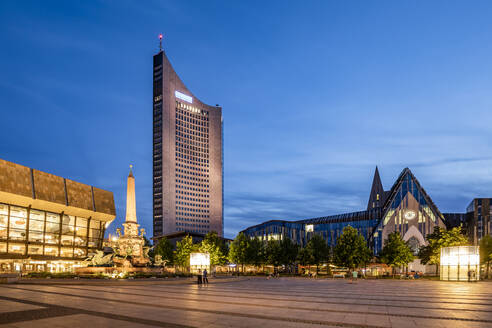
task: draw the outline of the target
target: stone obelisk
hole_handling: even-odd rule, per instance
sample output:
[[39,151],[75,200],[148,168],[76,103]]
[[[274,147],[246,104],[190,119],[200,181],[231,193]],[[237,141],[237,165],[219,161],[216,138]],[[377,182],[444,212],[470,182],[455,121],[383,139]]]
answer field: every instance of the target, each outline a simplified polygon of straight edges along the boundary
[[118,245],[121,253],[125,255],[132,255],[132,264],[144,264],[148,262],[148,259],[144,257],[143,248],[144,244],[143,233],[143,228],[141,236],[138,231],[139,225],[137,222],[136,211],[135,184],[135,179],[132,172],[132,167],[130,164],[130,172],[127,181],[127,193],[126,216],[125,224],[123,222],[124,230],[124,234],[118,240]]
[[127,192],[126,215],[126,219],[124,224],[123,222],[124,230],[124,236],[128,238],[134,237],[138,236],[138,230],[139,224],[137,223],[136,210],[135,185],[135,179],[132,172],[132,165],[130,165],[130,172],[127,179]]
[[132,222],[133,223],[137,223],[136,210],[135,186],[135,179],[132,172],[132,165],[130,165],[130,171],[129,175],[127,179],[127,193],[126,214],[126,218],[125,222],[128,223]]

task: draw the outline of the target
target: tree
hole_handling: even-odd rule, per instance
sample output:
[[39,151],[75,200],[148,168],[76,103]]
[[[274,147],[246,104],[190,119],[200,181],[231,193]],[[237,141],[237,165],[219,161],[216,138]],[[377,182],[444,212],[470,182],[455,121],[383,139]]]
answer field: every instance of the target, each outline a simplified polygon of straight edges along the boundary
[[155,246],[153,252],[154,256],[156,255],[160,255],[164,261],[165,261],[169,264],[173,264],[173,246],[171,242],[165,237],[161,237]]
[[306,247],[304,247],[299,250],[297,259],[301,265],[308,265],[314,262],[314,261],[312,258],[312,256],[308,248]]
[[372,257],[372,253],[367,244],[363,236],[359,234],[357,230],[350,226],[346,226],[343,230],[342,235],[338,238],[336,246],[334,248],[334,263],[339,266],[346,267],[353,270],[358,267],[369,262]]
[[316,265],[316,275],[319,271],[319,265],[324,262],[329,262],[330,250],[324,239],[318,234],[314,234],[308,242],[306,246],[307,252],[310,254],[306,257],[309,261],[308,264]]
[[231,244],[228,256],[230,262],[232,262],[236,264],[240,264],[242,266],[242,270],[244,273],[244,264],[246,264],[248,260],[248,250],[249,238],[245,234],[241,232],[236,237]]
[[227,255],[227,248],[223,240],[218,236],[217,232],[214,231],[207,233],[204,239],[200,244],[199,249],[200,252],[208,253],[210,256],[210,265],[212,266],[221,265],[226,263]]
[[486,277],[489,278],[490,267],[492,260],[492,236],[488,235],[486,235],[481,239],[480,244],[480,255],[481,263],[486,265]]
[[280,241],[276,240],[269,240],[266,245],[265,251],[265,255],[266,263],[270,265],[273,265],[275,271],[278,266],[282,264],[282,249]]
[[249,240],[248,242],[246,258],[246,262],[257,267],[264,263],[265,263],[265,244],[257,237],[254,238]]
[[394,232],[389,234],[387,239],[384,242],[384,246],[382,250],[380,255],[382,262],[387,264],[392,267],[392,272],[394,272],[394,268],[397,267],[407,266],[414,258],[413,254],[411,249],[406,242],[403,241],[399,232]]
[[189,268],[190,262],[190,254],[195,251],[196,251],[198,247],[196,247],[198,246],[193,244],[192,237],[188,235],[188,236],[184,237],[181,241],[177,242],[176,246],[176,250],[174,252],[174,260],[177,265],[183,268]]
[[295,263],[298,253],[299,249],[298,245],[291,240],[291,239],[286,237],[280,241],[281,251],[281,260],[282,264],[289,266]]
[[462,230],[461,227],[457,227],[450,230],[436,226],[431,234],[427,234],[426,238],[428,245],[421,247],[419,251],[418,256],[423,264],[436,264],[436,273],[439,273],[440,257],[441,247],[462,246],[469,245],[468,238],[462,234]]

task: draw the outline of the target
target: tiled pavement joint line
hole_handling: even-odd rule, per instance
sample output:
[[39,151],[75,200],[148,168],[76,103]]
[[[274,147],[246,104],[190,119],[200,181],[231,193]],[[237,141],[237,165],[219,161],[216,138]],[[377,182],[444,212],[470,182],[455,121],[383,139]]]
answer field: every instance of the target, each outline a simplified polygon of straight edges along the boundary
[[[309,301],[309,302],[289,300],[285,299],[267,298],[256,297],[253,299],[261,300],[306,303],[326,304],[366,306],[394,307],[397,308],[428,309],[426,306],[417,306],[399,305],[387,304],[357,303],[358,304],[332,301]],[[333,311],[328,309],[314,309],[290,306],[280,306],[240,302],[213,300],[216,303],[265,307],[280,308],[284,308],[297,310],[318,311],[316,312]],[[57,288],[62,288],[75,290],[94,291],[94,292],[107,293],[136,296],[150,296],[149,294],[133,293],[113,290],[109,291],[103,290],[86,288],[82,289],[75,288],[68,286],[57,286]],[[453,311],[479,312],[492,313],[492,310],[469,309],[455,308],[434,308],[434,310]],[[188,298],[175,296],[175,293],[163,291],[159,291],[160,294],[164,293],[170,295],[167,299],[172,299],[188,301],[198,301]],[[180,294],[197,295],[204,295],[211,296],[222,297],[225,295],[186,292],[180,291]],[[347,311],[346,312],[352,313],[355,311]],[[339,312],[345,312],[341,310],[336,310]],[[229,296],[236,299],[238,297]],[[254,297],[244,297],[249,299]],[[484,306],[488,304],[479,304]],[[136,290],[132,288],[131,290]]]
[[[342,323],[322,321],[312,320],[306,320],[294,318],[275,317],[271,316],[233,312],[212,310],[199,309],[189,308],[178,306],[165,305],[121,300],[104,298],[105,297],[86,296],[50,291],[34,290],[16,287],[5,287],[3,288],[26,290],[32,292],[42,293],[89,299],[99,300],[116,303],[121,303],[144,306],[171,309],[185,311],[207,313],[226,315],[250,318],[254,318],[272,320],[293,322],[308,323],[324,325],[333,325],[342,324]],[[424,319],[432,319],[452,321],[478,322],[487,323],[492,323],[492,320],[464,318],[455,318],[436,316],[401,314],[382,313],[374,312],[327,310],[324,312],[341,313],[366,314],[371,315],[381,315],[393,317],[402,317]],[[373,327],[371,326],[360,326],[363,327]]]
[[47,303],[38,302],[4,296],[0,296],[0,299],[26,304],[34,305],[44,307],[44,309],[0,313],[0,324],[8,324],[25,321],[30,321],[76,314],[84,314],[118,320],[160,327],[171,328],[192,328],[192,326],[183,325],[153,320],[138,318],[110,313],[87,310],[76,308],[54,305]]

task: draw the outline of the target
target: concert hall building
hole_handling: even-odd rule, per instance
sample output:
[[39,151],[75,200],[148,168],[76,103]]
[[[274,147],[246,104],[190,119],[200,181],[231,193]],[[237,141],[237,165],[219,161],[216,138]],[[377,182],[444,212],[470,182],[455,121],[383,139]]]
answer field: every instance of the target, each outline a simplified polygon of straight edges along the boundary
[[20,272],[41,271],[59,272],[70,271],[75,267],[82,265],[82,261],[97,250],[101,250],[105,229],[115,217],[114,193],[57,176],[0,159],[0,272]]
[[222,108],[205,104],[192,94],[177,75],[163,50],[153,56],[153,237],[158,238],[180,232],[205,234],[213,230],[223,237],[223,167]]
[[248,228],[242,231],[249,237],[257,237],[264,240],[289,238],[302,246],[306,244],[313,234],[319,234],[324,238],[329,246],[334,246],[345,227],[350,225],[362,234],[376,256],[382,249],[384,242],[390,233],[398,231],[416,254],[419,247],[426,245],[426,235],[432,232],[435,227],[449,228],[462,225],[472,243],[477,244],[484,235],[491,234],[491,200],[487,198],[474,199],[468,207],[466,213],[441,213],[409,168],[405,168],[389,190],[384,190],[377,166],[376,168],[366,210],[361,211],[295,221],[272,220]]

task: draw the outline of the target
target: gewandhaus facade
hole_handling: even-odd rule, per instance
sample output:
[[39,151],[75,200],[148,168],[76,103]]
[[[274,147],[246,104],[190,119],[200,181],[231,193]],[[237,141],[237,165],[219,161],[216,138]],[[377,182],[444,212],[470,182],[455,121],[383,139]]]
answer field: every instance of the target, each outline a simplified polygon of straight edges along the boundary
[[0,159],[0,272],[22,272],[41,271],[59,272],[70,271],[75,267],[82,265],[82,261],[97,250],[101,250],[105,229],[115,217],[114,193]]
[[[304,246],[314,234],[319,234],[324,238],[329,246],[334,246],[345,227],[350,225],[358,230],[360,234],[364,236],[375,255],[379,254],[389,234],[398,231],[416,254],[420,246],[426,245],[426,235],[433,232],[435,227],[449,228],[462,225],[467,233],[471,242],[477,244],[484,235],[491,234],[491,198],[475,198],[468,207],[465,213],[441,213],[430,197],[425,191],[408,167],[403,170],[389,191],[384,191],[379,174],[378,168],[376,168],[367,208],[363,211],[342,214],[296,221],[272,220],[248,228],[241,231],[250,237],[257,237],[263,240],[290,238],[298,244]],[[426,270],[416,262],[412,269]]]

